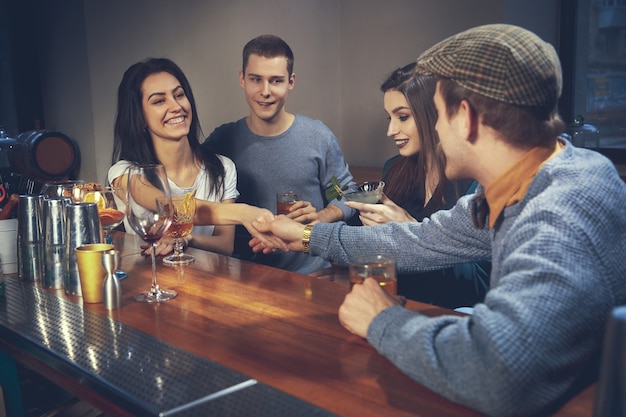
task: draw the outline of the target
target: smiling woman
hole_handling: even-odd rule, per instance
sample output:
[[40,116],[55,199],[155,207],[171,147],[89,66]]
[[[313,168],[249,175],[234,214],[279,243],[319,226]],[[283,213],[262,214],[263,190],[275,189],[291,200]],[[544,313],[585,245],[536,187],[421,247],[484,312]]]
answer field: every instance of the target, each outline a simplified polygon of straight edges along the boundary
[[189,131],[192,119],[191,112],[191,104],[178,80],[172,74],[161,72],[149,76],[144,80],[142,89],[144,100],[143,106],[146,128],[154,140],[164,140],[179,141],[186,137]]
[[[118,108],[115,126],[115,138],[112,165],[108,173],[108,179],[111,184],[125,189],[127,180],[126,172],[130,166],[138,164],[162,164],[165,168],[173,197],[195,192],[198,199],[215,202],[233,203],[238,195],[236,184],[236,172],[232,160],[200,148],[199,138],[201,130],[190,84],[183,72],[175,63],[166,59],[152,58],[133,65],[127,69],[118,89]],[[234,226],[205,226],[197,225],[186,239],[186,243],[196,247],[230,255],[233,249]],[[172,238],[163,237],[158,254],[163,256],[172,250]],[[125,211],[127,203],[118,199],[118,205]],[[126,223],[126,231],[132,233],[132,229]]]
[[[362,204],[355,208],[360,210],[359,219],[366,225],[374,225],[392,222],[407,222],[422,221],[437,211],[452,208],[461,194],[472,193],[476,185],[469,181],[449,181],[443,171],[447,168],[439,149],[440,142],[438,132],[442,129],[443,117],[438,118],[435,103],[433,99],[436,86],[436,77],[415,74],[415,62],[394,70],[381,86],[384,107],[389,119],[387,134],[397,147],[399,155],[388,160],[383,169],[382,177],[385,182],[383,204]],[[419,273],[401,273],[398,277],[398,292],[409,298],[451,308],[471,306],[482,300],[489,287],[490,261],[476,263],[462,263],[449,268]]]

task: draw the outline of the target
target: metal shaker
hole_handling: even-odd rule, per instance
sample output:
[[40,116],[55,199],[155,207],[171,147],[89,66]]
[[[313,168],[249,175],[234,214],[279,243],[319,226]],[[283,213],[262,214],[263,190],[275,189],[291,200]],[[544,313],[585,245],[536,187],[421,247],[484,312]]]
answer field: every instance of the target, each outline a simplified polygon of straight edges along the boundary
[[103,285],[103,304],[106,309],[115,309],[120,307],[122,302],[121,284],[116,274],[116,272],[119,262],[119,251],[114,250],[110,250],[102,253],[102,264],[106,272],[106,274]]
[[76,248],[85,244],[102,243],[102,233],[100,225],[96,203],[88,203],[80,202],[76,203],[67,204],[66,209],[66,226],[68,270],[64,284],[65,294],[82,295],[78,266],[76,258]]
[[18,273],[22,280],[27,281],[41,281],[44,274],[43,249],[42,218],[43,201],[44,199],[43,195],[20,195],[18,206],[18,230],[17,243],[18,265]]
[[72,201],[65,198],[44,198],[43,213],[44,245],[44,258],[45,272],[42,283],[42,287],[58,289],[62,288],[68,272],[68,264],[66,230],[66,205]]

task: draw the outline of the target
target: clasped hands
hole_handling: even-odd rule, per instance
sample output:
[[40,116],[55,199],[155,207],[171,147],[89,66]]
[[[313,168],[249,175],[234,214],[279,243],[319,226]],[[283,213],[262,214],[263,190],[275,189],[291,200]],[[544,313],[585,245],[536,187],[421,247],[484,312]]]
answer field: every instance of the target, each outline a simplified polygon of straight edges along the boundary
[[304,201],[298,201],[291,206],[288,214],[274,216],[270,219],[265,216],[257,218],[250,226],[248,230],[253,236],[249,244],[254,252],[261,252],[265,254],[273,253],[277,251],[302,251],[302,236],[305,224],[317,223],[319,219],[316,209],[310,202]]
[[[339,310],[339,321],[348,331],[366,339],[369,326],[374,318],[385,309],[394,306],[403,306],[407,300],[403,297],[393,297],[387,294],[380,286],[376,280],[369,278],[361,285],[354,285],[351,291],[346,296]],[[302,238],[305,225],[288,217],[288,215],[278,215],[271,222],[266,219],[258,219],[251,224],[255,231],[249,245],[256,252],[270,253],[280,250],[302,251]],[[279,245],[267,244],[273,238],[277,238],[283,243]]]

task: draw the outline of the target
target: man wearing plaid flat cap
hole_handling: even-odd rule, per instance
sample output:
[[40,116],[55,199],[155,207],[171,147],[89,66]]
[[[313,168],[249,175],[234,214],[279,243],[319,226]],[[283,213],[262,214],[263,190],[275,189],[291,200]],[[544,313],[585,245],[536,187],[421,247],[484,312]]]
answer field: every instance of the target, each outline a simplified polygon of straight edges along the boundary
[[393,223],[369,228],[349,227],[343,223],[317,224],[311,230],[282,218],[256,227],[281,238],[291,250],[302,250],[345,265],[352,256],[375,252],[396,257],[398,271],[417,271],[492,258],[491,288],[483,303],[474,305],[473,315],[428,317],[406,309],[382,291],[373,279],[353,287],[339,310],[339,319],[349,331],[366,338],[373,346],[409,376],[440,395],[491,416],[532,416],[552,412],[596,378],[605,322],[612,308],[626,303],[626,271],[622,263],[626,248],[626,186],[609,160],[592,151],[577,148],[559,136],[565,129],[556,109],[562,86],[561,65],[554,48],[524,28],[500,24],[475,27],[440,42],[417,58],[418,72],[439,77],[434,99],[438,114],[436,127],[446,159],[446,176],[451,179],[476,179],[480,185],[475,195],[462,197],[452,209],[438,212],[420,223]]

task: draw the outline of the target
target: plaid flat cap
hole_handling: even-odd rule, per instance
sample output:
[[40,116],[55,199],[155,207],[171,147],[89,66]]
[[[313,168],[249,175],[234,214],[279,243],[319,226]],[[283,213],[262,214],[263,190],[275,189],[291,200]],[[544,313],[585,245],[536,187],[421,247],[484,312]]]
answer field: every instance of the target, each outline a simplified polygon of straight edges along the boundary
[[422,74],[439,75],[450,79],[471,91],[495,100],[514,105],[556,107],[562,88],[562,77],[560,61],[554,48],[530,31],[516,26],[503,24],[492,24],[473,28],[450,37],[430,48],[417,59],[417,72]]

